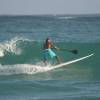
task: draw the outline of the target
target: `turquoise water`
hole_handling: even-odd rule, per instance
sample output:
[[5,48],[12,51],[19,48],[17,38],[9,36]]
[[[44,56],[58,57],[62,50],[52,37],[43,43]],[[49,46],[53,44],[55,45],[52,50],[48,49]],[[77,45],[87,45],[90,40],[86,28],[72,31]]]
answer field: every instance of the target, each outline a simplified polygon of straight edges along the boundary
[[[53,16],[0,16],[0,100],[68,100],[99,100],[100,98],[100,63],[99,59],[100,59],[99,51],[100,53],[100,16],[98,15],[74,16],[55,16],[51,15]],[[78,54],[76,55],[70,52],[61,50],[57,51],[55,51],[59,57],[60,57],[62,62],[64,62],[81,57],[85,56],[89,54],[94,53],[94,54],[95,55],[90,58],[84,60],[61,68],[45,72],[41,72],[35,73],[36,69],[34,68],[39,67],[37,68],[41,67],[42,68],[38,70],[43,70],[43,67],[45,67],[42,62],[43,60],[43,46],[44,41],[47,37],[51,37],[52,41],[53,39],[54,44],[60,48],[65,48],[69,50],[77,49],[78,50]],[[49,67],[51,66],[46,66]]]

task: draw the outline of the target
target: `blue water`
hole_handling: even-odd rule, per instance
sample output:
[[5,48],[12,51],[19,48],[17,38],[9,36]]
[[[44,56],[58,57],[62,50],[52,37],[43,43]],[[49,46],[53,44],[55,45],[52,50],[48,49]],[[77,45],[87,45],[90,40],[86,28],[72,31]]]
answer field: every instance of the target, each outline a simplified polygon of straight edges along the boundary
[[[70,16],[62,15],[64,16],[58,15],[56,16],[52,15],[48,16],[44,16],[40,15],[42,16],[0,16],[0,100],[99,100],[100,98],[100,63],[99,59],[100,59],[99,51],[100,53],[100,16],[98,15],[80,15]],[[35,73],[37,70],[37,66],[39,70],[43,70],[44,65],[43,64],[43,49],[42,51],[44,41],[48,37],[50,37],[54,43],[54,44],[60,48],[71,50],[76,49],[78,50],[78,54],[76,55],[70,52],[61,50],[59,51],[55,51],[59,57],[60,57],[62,62],[64,62],[81,57],[85,56],[89,54],[94,53],[94,56],[91,57],[82,61],[60,68],[49,71],[44,72],[39,72]],[[47,68],[50,67],[48,64]],[[39,69],[40,66],[41,69]]]

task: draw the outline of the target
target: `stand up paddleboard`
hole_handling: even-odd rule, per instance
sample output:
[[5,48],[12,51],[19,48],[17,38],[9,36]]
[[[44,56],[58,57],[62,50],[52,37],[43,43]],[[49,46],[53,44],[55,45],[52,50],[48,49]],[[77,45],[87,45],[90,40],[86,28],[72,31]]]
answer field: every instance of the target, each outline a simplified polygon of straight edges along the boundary
[[[72,64],[85,59],[90,57],[94,55],[95,54],[91,54],[86,56],[73,60],[63,63],[57,65],[51,66],[53,65],[49,66],[43,66],[45,67],[41,66],[34,66],[32,71],[31,69],[31,74],[34,74],[40,72],[47,72],[53,70],[57,68],[60,68],[66,66],[66,67],[70,64]],[[30,72],[29,73],[30,75]]]
[[86,56],[73,60],[60,64],[56,65],[51,67],[50,70],[51,70],[65,66],[66,66],[73,63],[83,60],[90,57],[94,55],[95,54],[91,54]]
[[80,61],[90,57],[94,55],[95,54],[91,54],[86,56],[73,60],[63,63],[56,65],[52,66],[48,66],[40,67],[42,66],[38,67],[40,66],[36,67],[34,65],[35,71],[33,69],[32,73],[45,72],[53,70],[57,68],[62,68],[60,67],[69,66],[67,65],[72,64]]

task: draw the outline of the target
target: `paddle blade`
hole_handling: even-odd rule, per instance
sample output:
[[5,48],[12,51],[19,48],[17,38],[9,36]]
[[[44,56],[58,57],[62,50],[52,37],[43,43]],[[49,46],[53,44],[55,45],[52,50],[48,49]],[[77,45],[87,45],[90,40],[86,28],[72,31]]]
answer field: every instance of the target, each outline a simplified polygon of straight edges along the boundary
[[78,50],[72,50],[69,52],[72,52],[74,54],[78,54]]

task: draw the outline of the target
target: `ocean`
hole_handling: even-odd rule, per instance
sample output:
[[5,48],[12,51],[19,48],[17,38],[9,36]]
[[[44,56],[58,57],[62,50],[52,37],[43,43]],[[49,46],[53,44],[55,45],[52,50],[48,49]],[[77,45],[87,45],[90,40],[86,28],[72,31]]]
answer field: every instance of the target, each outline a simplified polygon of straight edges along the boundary
[[[0,16],[0,100],[100,100],[100,45],[100,15],[51,15],[17,16],[2,16],[4,15]],[[60,58],[61,58],[61,62],[65,62],[85,56],[93,53],[95,54],[91,57],[83,60],[60,68],[49,71],[44,71],[49,69],[52,65],[44,66],[43,61],[43,44],[45,40],[48,37],[50,37],[55,45],[60,48],[63,49],[68,49],[64,51],[62,50],[55,51]],[[68,50],[74,50],[74,49],[78,50],[78,54],[76,54],[76,55],[71,52],[67,51]]]

